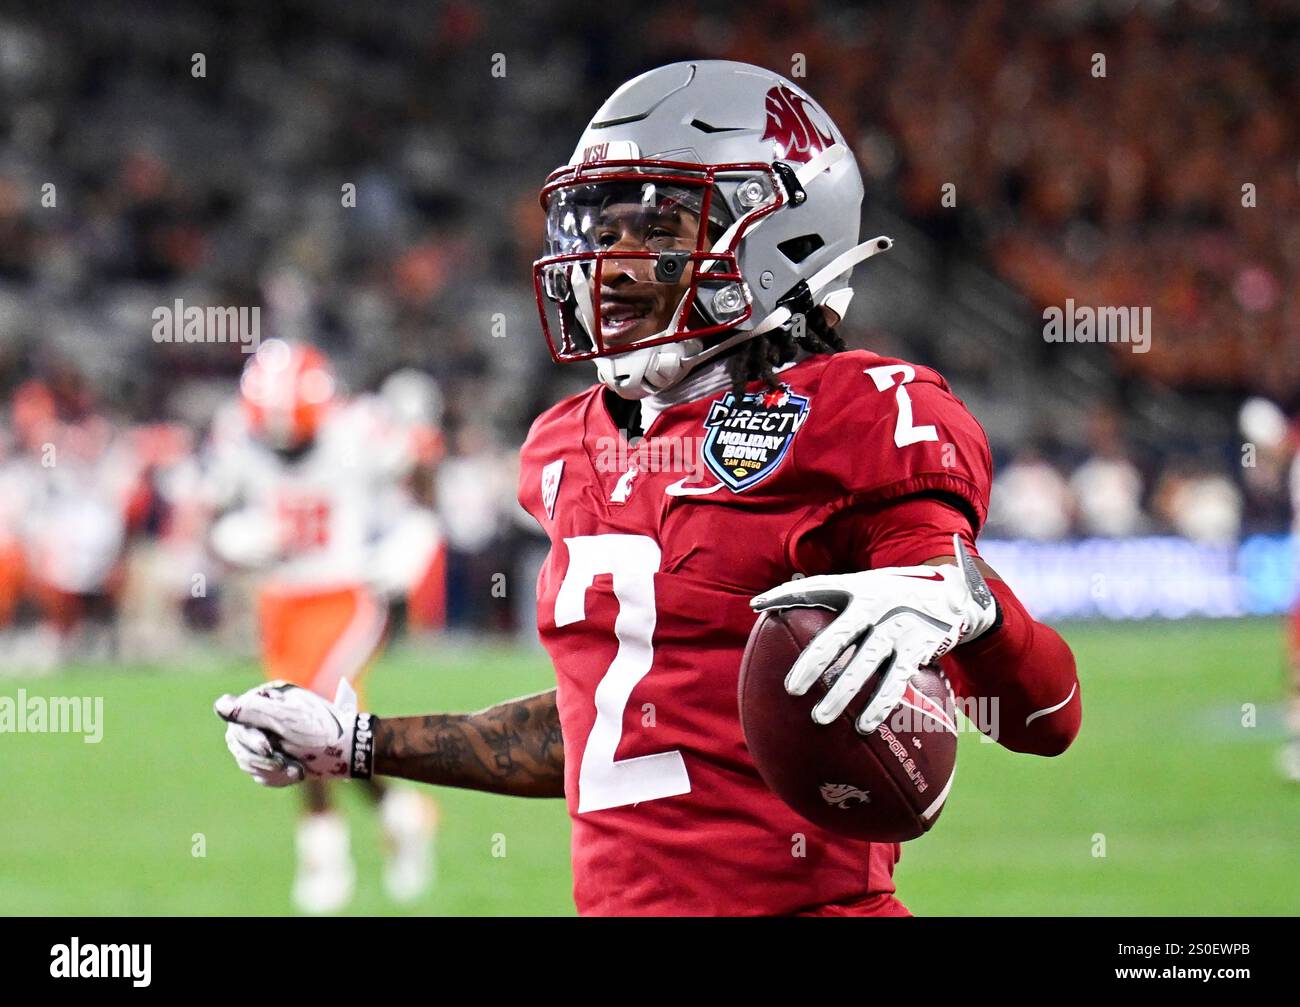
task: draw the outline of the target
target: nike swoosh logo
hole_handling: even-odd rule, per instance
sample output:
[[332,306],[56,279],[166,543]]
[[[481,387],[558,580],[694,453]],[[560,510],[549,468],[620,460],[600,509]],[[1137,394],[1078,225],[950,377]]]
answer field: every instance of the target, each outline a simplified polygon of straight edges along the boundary
[[707,487],[689,487],[685,485],[688,476],[670,485],[665,488],[665,494],[673,496],[684,496],[707,495],[723,488],[723,484],[719,482]]
[[944,579],[942,573],[937,573],[929,575],[909,575],[905,574],[901,575],[912,579],[918,579],[930,581],[941,581]]
[[1028,716],[1025,721],[1025,726],[1027,726],[1035,720],[1043,716],[1051,714],[1061,709],[1069,703],[1075,694],[1077,687],[1077,682],[1071,689],[1066,698],[1058,704],[1037,711]]

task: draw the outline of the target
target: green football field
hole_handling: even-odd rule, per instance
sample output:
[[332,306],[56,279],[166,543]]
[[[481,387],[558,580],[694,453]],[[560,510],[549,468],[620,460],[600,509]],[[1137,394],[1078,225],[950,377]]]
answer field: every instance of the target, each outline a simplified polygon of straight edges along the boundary
[[[1065,630],[1079,657],[1085,709],[1082,735],[1070,751],[1055,761],[1016,755],[965,734],[953,795],[933,833],[907,846],[897,872],[900,896],[917,914],[1295,914],[1300,912],[1300,786],[1283,782],[1275,770],[1283,685],[1280,626],[1274,621],[1072,626]],[[104,696],[104,737],[97,745],[73,735],[0,733],[0,914],[287,914],[296,793],[262,790],[235,770],[209,705],[219,692],[243,690],[258,678],[251,663],[219,662],[205,670],[96,669],[33,680],[0,679],[0,694]],[[443,790],[438,889],[410,911],[387,903],[379,883],[378,825],[360,794],[341,785],[359,867],[355,914],[571,915],[567,820],[562,804]],[[549,669],[540,651],[433,643],[405,645],[385,658],[368,679],[369,705],[379,714],[471,709],[548,685]]]

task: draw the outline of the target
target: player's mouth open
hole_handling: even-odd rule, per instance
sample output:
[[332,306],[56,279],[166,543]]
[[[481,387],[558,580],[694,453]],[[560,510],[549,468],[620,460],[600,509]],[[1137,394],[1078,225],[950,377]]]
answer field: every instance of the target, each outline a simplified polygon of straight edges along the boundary
[[604,338],[616,340],[629,337],[650,314],[651,304],[647,301],[642,301],[602,298],[601,309],[601,328]]

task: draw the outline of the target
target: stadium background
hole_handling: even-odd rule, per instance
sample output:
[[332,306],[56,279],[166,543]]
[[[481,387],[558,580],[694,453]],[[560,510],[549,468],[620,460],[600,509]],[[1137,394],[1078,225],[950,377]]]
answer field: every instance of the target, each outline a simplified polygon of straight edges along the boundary
[[[40,381],[74,429],[94,421],[126,458],[95,490],[122,504],[127,523],[111,602],[54,631],[38,592],[4,572],[0,692],[104,697],[105,738],[1,734],[0,913],[287,913],[293,795],[258,791],[230,766],[210,700],[258,676],[240,585],[202,555],[201,533],[177,520],[176,469],[202,463],[205,434],[245,360],[237,345],[160,344],[150,337],[152,309],[173,303],[261,306],[263,336],[309,339],[331,354],[352,391],[368,391],[401,366],[426,370],[442,387],[447,450],[432,497],[450,541],[446,630],[398,639],[369,679],[376,713],[468,709],[548,684],[547,662],[530,640],[529,593],[541,543],[512,504],[512,452],[539,409],[590,380],[587,369],[553,367],[537,330],[529,276],[542,236],[536,191],[604,96],[629,75],[683,57],[737,58],[796,75],[849,136],[868,183],[863,232],[892,234],[897,248],[857,273],[848,342],[938,367],[988,429],[999,474],[986,553],[1038,615],[1057,621],[1079,655],[1087,711],[1080,742],[1055,763],[1015,756],[967,736],[955,793],[938,829],[906,849],[898,874],[902,898],[921,913],[1296,913],[1300,906],[1300,795],[1273,768],[1283,734],[1284,613],[1294,594],[1289,502],[1278,458],[1247,456],[1236,416],[1249,395],[1300,406],[1300,134],[1300,12],[1290,2],[754,3],[733,15],[693,2],[587,4],[9,3],[0,18],[0,386],[4,404],[0,546],[21,551],[26,521],[5,481],[23,466],[22,390]],[[566,823],[562,805],[444,791],[440,887],[416,912],[570,913]],[[1044,342],[1041,308],[1075,303],[1151,307],[1151,349]],[[393,913],[374,882],[378,853],[359,831],[360,913]],[[200,568],[213,587],[198,605],[185,587]],[[356,207],[340,206],[343,184],[356,184]]]

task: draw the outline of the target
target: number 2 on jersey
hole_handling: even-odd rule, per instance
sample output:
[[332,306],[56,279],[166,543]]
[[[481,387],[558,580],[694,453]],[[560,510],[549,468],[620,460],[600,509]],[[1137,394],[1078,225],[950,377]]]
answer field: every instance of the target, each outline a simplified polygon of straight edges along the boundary
[[660,547],[647,535],[603,534],[565,538],[570,561],[555,602],[555,623],[558,628],[585,619],[585,594],[598,574],[611,574],[618,611],[613,629],[619,645],[615,657],[595,689],[596,718],[586,742],[579,770],[579,814],[689,793],[691,786],[681,753],[674,750],[620,760],[614,758],[622,735],[623,713],[635,687],[651,669],[656,618],[654,574],[660,569]]
[[894,385],[895,378],[899,378],[895,395],[898,412],[894,435],[896,447],[901,448],[920,442],[939,440],[936,427],[931,424],[917,426],[913,424],[912,402],[905,386],[916,377],[914,368],[905,364],[869,367],[864,372],[871,377],[878,390],[884,392]]

